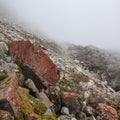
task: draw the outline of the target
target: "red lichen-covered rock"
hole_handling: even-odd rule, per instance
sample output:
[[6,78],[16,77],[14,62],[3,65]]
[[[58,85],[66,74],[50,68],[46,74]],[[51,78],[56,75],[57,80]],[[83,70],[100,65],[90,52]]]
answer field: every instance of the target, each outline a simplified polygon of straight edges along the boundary
[[15,118],[16,120],[25,119],[23,118],[28,119],[28,118],[31,114],[35,112],[35,113],[39,115],[43,115],[46,111],[47,109],[45,105],[39,100],[35,98],[29,94],[29,90],[25,88],[23,88],[19,86],[18,85],[18,79],[16,75],[17,74],[12,74],[14,75],[9,75],[9,77],[4,79],[5,80],[0,81],[0,110],[3,110],[9,112],[11,116]]
[[1,82],[4,82],[0,84],[2,84],[2,89],[0,89],[0,109],[8,111],[10,113],[11,113],[12,116],[14,116],[18,117],[19,116],[19,112],[17,111],[19,111],[19,107],[17,103],[18,101],[19,103],[16,92],[16,87],[14,87],[18,85],[17,80],[15,75],[13,75],[11,79],[9,81],[5,81],[5,80]]
[[67,107],[69,108],[70,112],[80,112],[78,111],[80,106],[78,99],[78,95],[76,93],[64,92],[62,96],[62,104]]
[[27,77],[32,79],[38,88],[39,88],[38,84],[42,83],[43,85],[47,87],[49,85],[54,85],[59,79],[57,73],[57,69],[55,65],[47,55],[42,51],[40,46],[38,45],[33,46],[29,41],[20,41],[14,42],[16,41],[9,43],[9,50],[12,55],[13,55],[13,61],[19,65],[23,68],[23,74],[26,74]]
[[67,106],[69,106],[73,105],[76,98],[77,94],[75,93],[64,92],[62,98],[62,102]]
[[113,107],[100,103],[99,103],[97,107],[97,112],[98,116],[99,116],[104,120],[118,120],[118,116],[117,112]]

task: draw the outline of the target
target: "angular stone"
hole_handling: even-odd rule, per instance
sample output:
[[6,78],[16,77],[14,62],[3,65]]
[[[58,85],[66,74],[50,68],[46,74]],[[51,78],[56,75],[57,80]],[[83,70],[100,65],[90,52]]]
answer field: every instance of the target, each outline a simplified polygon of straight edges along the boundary
[[54,116],[53,115],[55,116],[55,114],[54,110],[51,110],[51,108],[48,108],[44,115]]
[[31,89],[29,90],[33,92],[31,93],[33,93],[35,97],[40,98],[38,89],[37,89],[35,85],[31,79],[27,79],[25,83],[25,84],[27,87],[27,88]]
[[71,116],[64,115],[60,115],[62,116],[59,116],[58,120],[71,120]]
[[69,115],[70,113],[69,114],[69,109],[66,107],[62,107],[61,109],[61,113],[64,115]]
[[118,116],[117,112],[113,107],[100,103],[99,103],[97,107],[97,114],[104,120],[118,120]]
[[17,78],[15,74],[11,75],[9,75],[9,78],[7,78],[1,81],[0,84],[0,110],[4,110],[10,113],[12,117],[13,115],[16,120],[24,119],[22,118],[26,117],[24,118],[27,119],[31,113],[35,112],[39,115],[43,115],[46,111],[47,109],[43,103],[37,99],[36,99],[32,96],[29,94],[29,90],[21,87],[19,85],[18,87],[18,82]]
[[90,106],[86,106],[85,110],[87,114],[92,115],[93,115],[94,109]]
[[72,117],[71,120],[78,120],[76,118]]
[[68,107],[69,111],[70,109],[70,114],[71,112],[78,113],[80,111],[82,106],[81,105],[78,100],[78,95],[76,93],[64,92],[62,96],[62,104],[67,107]]
[[69,115],[70,116],[66,115],[63,115],[59,116],[58,120],[77,120],[77,119]]
[[55,113],[53,109],[52,110],[53,103],[52,103],[44,92],[40,92],[40,94],[38,90],[31,79],[28,79],[26,82],[27,87],[31,90],[29,91],[32,91],[32,94],[38,98],[38,100],[39,98],[41,102],[45,105],[47,109],[44,115],[49,115],[50,116],[55,115]]
[[44,103],[47,108],[54,106],[53,105],[53,104],[49,99],[44,92],[40,92],[39,94],[40,98],[40,100]]
[[12,116],[18,116],[19,112],[18,114],[19,109],[18,111],[19,108],[16,102],[15,101],[17,96],[16,96],[15,92],[15,88],[14,87],[18,84],[16,78],[16,76],[14,76],[10,79],[12,80],[6,81],[4,79],[0,85],[1,89],[0,90],[0,109],[7,111],[10,113],[11,113]]
[[75,93],[64,92],[62,98],[62,102],[67,106],[74,104],[74,100],[76,99],[77,94]]
[[53,108],[53,103],[52,103],[44,92],[40,92],[39,94],[39,98],[44,105],[45,105],[47,109],[44,115],[48,115],[53,116],[51,115],[55,116],[55,112]]
[[20,65],[23,71],[23,73],[26,77],[27,78],[31,78],[34,82],[37,87],[38,88],[40,89],[41,88],[40,83],[47,87],[49,85],[54,85],[59,79],[58,75],[57,74],[57,70],[56,66],[48,56],[42,51],[40,46],[38,45],[33,46],[29,41],[18,41],[16,42],[11,42],[9,45],[9,50],[13,57],[13,61],[17,64]]
[[5,62],[0,61],[1,66],[4,70],[6,72],[9,74],[13,74],[15,72],[19,72],[18,67],[16,64],[12,63],[8,63],[4,61]]

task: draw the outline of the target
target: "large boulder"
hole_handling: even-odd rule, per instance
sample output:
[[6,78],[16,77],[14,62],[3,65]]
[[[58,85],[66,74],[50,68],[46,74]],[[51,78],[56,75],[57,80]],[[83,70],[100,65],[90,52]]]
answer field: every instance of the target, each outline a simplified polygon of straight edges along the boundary
[[[21,67],[23,71],[23,73],[26,77],[27,78],[31,78],[34,82],[38,89],[39,87],[39,90],[43,84],[46,88],[49,85],[54,85],[59,79],[58,75],[57,74],[57,70],[56,66],[48,56],[42,51],[40,46],[38,45],[33,45],[29,42],[31,41],[19,41],[15,42],[16,41],[9,43],[9,51],[13,57],[13,61]],[[41,84],[42,82],[42,85]]]

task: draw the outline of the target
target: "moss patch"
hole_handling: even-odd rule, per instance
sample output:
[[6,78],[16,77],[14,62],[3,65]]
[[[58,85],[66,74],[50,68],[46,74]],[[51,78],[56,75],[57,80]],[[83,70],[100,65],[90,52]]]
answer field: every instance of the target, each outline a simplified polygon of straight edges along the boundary
[[4,79],[8,78],[9,75],[7,73],[3,73],[5,74],[0,75],[0,81],[4,80]]
[[[21,105],[21,110],[25,119],[26,120],[27,120],[30,114],[34,112],[34,113],[38,114],[39,118],[42,118],[37,120],[45,120],[43,119],[41,119],[45,117],[45,119],[46,120],[50,120],[46,118],[53,118],[50,116],[44,116],[44,112],[45,113],[47,109],[45,105],[39,100],[29,94],[29,90],[25,88],[19,87],[17,89],[19,96],[20,100],[18,104],[19,104],[20,107]],[[54,119],[49,119],[52,120],[56,120]]]
[[48,116],[42,115],[44,116],[38,116],[38,119],[36,120],[56,120],[58,119],[53,116]]
[[19,66],[18,68],[18,72],[16,73],[22,74],[22,70]]
[[88,97],[88,103],[87,104],[94,108],[96,108],[97,104],[97,102],[94,97],[90,97],[89,99]]
[[33,96],[29,96],[30,100],[30,102],[35,113],[39,114],[37,115],[42,115],[46,112],[47,108],[46,107],[43,103],[38,100],[36,100]]
[[22,112],[26,115],[28,115],[33,112],[33,110],[32,106],[30,102],[29,95],[29,90],[21,87],[18,87],[17,89],[19,96],[20,100],[18,104],[20,104],[18,105],[22,107],[21,108]]

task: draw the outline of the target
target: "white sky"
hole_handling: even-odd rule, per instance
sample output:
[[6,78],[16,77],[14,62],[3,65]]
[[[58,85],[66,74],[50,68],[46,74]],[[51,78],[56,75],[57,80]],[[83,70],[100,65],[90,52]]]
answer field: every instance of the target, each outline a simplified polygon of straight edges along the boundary
[[14,17],[19,19],[21,21],[35,29],[44,33],[45,33],[52,38],[57,41],[62,42],[71,42],[77,44],[86,45],[90,44],[103,48],[119,49],[120,51],[120,0],[0,0],[0,6],[1,6],[9,11],[9,13],[12,13]]

